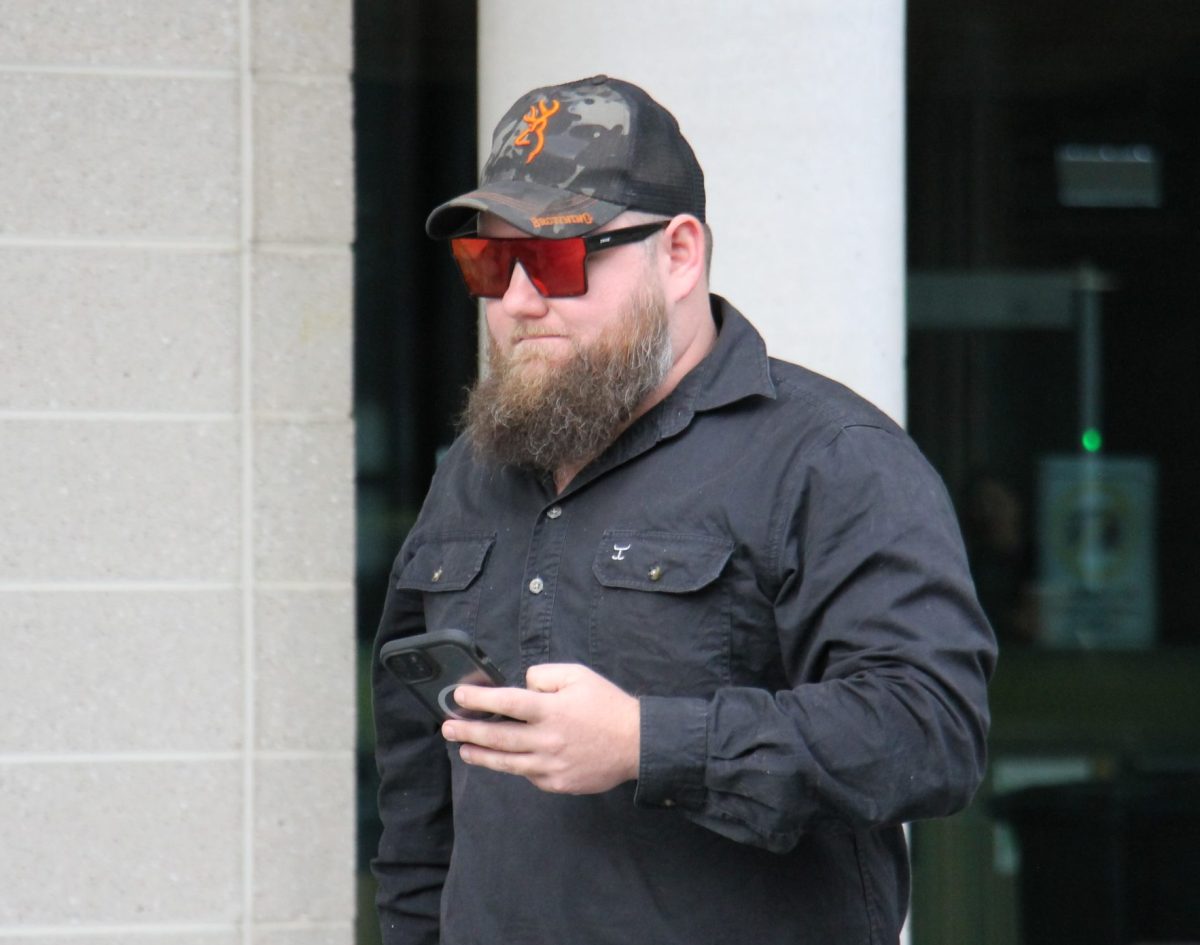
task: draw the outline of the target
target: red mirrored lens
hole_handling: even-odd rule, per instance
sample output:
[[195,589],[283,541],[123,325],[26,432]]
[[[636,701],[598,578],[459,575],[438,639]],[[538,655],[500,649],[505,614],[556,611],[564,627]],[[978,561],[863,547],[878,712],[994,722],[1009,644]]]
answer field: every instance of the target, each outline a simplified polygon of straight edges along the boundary
[[518,262],[540,293],[547,297],[577,296],[586,293],[585,246],[582,238],[555,240],[528,238],[507,239],[503,238],[461,237],[450,240],[452,251],[471,296],[497,298],[507,291],[515,266]]

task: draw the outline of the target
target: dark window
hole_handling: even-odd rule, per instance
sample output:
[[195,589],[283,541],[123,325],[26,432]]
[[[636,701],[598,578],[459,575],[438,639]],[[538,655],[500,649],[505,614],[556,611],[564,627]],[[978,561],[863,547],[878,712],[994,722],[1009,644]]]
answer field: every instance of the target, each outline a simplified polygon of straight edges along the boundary
[[1194,537],[1200,496],[1200,317],[1200,8],[1185,2],[912,0],[908,7],[909,428],[944,477],[957,503],[981,599],[1001,638],[1000,666],[993,686],[992,775],[974,806],[959,818],[915,830],[914,943],[1106,943],[1200,939],[1200,910],[1185,881],[1200,865],[1177,839],[1200,835],[1200,543]]
[[[421,506],[439,451],[450,444],[466,387],[473,381],[477,359],[476,305],[467,298],[447,248],[424,235],[424,218],[436,203],[472,187],[476,176],[476,5],[474,0],[356,0],[354,70],[357,224],[355,251],[355,417],[357,428],[358,500],[357,609],[360,646],[359,839],[360,888],[370,890],[367,866],[378,841],[368,663],[392,560]],[[379,940],[372,901],[365,893],[359,907],[359,945]]]

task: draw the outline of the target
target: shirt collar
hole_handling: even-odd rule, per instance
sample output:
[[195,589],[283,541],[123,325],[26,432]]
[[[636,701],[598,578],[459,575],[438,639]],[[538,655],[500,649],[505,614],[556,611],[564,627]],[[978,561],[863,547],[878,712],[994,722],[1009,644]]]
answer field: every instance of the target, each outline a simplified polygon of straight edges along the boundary
[[668,434],[676,432],[688,423],[694,413],[720,408],[756,394],[774,400],[775,394],[765,343],[757,331],[736,308],[720,296],[710,295],[712,313],[718,332],[714,347],[700,364],[685,376],[659,407],[660,423],[673,429],[662,431]]

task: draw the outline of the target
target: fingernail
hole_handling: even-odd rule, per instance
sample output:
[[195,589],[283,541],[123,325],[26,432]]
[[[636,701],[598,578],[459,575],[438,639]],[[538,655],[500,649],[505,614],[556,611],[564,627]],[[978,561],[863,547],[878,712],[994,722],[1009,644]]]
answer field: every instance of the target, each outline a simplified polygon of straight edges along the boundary
[[441,730],[444,738],[448,741],[455,741],[457,738],[457,731],[455,727],[452,723],[445,723]]

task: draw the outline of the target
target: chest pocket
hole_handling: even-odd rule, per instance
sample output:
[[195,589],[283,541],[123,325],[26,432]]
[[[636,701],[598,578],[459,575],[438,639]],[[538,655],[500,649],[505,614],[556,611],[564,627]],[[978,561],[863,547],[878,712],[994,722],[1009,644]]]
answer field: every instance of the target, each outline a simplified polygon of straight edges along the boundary
[[422,542],[397,579],[397,588],[422,592],[427,631],[455,628],[474,634],[478,611],[481,585],[478,579],[495,539],[494,535],[439,537]]
[[627,530],[606,530],[595,555],[592,568],[597,585],[589,622],[589,652],[594,668],[631,692],[667,695],[705,695],[729,681],[731,621],[729,588],[721,578],[734,548],[731,540],[707,535]]

